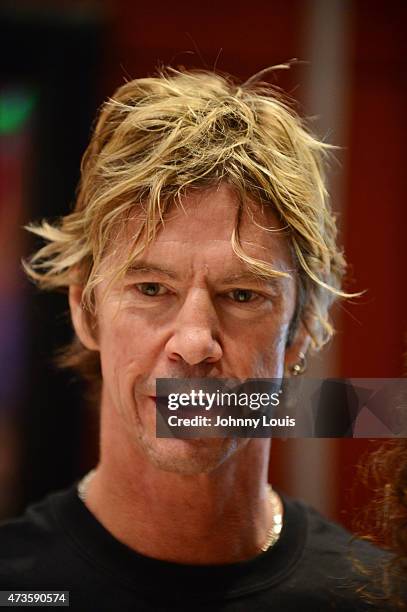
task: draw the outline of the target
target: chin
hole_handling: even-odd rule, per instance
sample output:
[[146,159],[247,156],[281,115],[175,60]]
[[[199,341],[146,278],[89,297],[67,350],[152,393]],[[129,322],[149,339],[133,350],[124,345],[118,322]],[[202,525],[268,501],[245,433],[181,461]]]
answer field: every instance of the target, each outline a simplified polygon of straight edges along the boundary
[[229,438],[195,439],[191,440],[154,438],[152,441],[140,440],[144,451],[151,463],[160,470],[185,475],[193,475],[209,473],[214,471],[219,467],[236,452],[242,441],[237,439]]
[[134,412],[133,429],[136,437],[132,439],[136,444],[138,449],[151,464],[162,471],[184,475],[208,474],[214,471],[235,454],[237,450],[246,444],[249,439],[229,438],[202,438],[196,439],[156,438],[156,423],[155,400],[151,400],[152,406],[145,402],[139,404]]

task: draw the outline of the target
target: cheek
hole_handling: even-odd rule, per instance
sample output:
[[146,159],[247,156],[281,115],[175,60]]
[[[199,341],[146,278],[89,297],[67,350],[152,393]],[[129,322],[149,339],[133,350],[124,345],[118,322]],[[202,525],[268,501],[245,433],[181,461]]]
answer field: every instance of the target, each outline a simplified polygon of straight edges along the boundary
[[110,325],[100,325],[99,342],[102,373],[104,384],[110,392],[111,397],[121,396],[125,393],[130,391],[130,386],[141,376],[148,366],[149,362],[146,350],[146,340],[141,329],[135,330],[133,325],[125,318],[117,316],[110,318]]
[[283,376],[284,372],[284,362],[286,345],[286,341],[288,330],[288,324],[284,324],[279,327],[278,331],[274,330],[269,333],[265,333],[264,330],[257,335],[252,334],[248,343],[249,350],[245,353],[253,365],[252,369],[253,371],[252,376],[259,378],[279,378]]

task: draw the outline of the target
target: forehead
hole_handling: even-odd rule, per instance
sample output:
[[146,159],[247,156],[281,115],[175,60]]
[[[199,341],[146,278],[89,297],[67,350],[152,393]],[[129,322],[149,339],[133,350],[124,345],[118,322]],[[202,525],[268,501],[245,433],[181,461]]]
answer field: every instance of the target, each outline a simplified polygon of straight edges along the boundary
[[[204,265],[231,265],[241,269],[244,265],[234,252],[232,246],[232,238],[237,226],[239,212],[239,199],[232,187],[224,183],[216,187],[197,192],[191,192],[181,200],[182,206],[172,206],[153,240],[139,257],[143,259],[152,257],[162,259],[184,258],[189,264]],[[275,269],[288,271],[294,269],[288,237],[276,215],[270,207],[246,198],[239,221],[239,241],[247,255],[271,264]],[[133,218],[126,227],[124,245],[131,248],[133,242],[132,237],[136,234],[140,222]]]

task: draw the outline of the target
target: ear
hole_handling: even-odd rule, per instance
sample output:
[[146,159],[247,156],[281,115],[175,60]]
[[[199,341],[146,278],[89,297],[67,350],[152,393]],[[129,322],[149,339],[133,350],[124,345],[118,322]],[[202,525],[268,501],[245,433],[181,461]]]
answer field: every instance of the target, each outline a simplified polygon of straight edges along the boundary
[[306,355],[309,349],[311,342],[310,336],[306,328],[303,323],[300,323],[292,341],[286,348],[285,357],[285,375],[290,377],[292,369],[296,364],[300,364],[303,359]]
[[83,309],[82,301],[83,287],[79,285],[69,285],[69,301],[72,323],[77,336],[82,344],[88,349],[94,351],[99,351],[99,346],[91,330],[89,314]]

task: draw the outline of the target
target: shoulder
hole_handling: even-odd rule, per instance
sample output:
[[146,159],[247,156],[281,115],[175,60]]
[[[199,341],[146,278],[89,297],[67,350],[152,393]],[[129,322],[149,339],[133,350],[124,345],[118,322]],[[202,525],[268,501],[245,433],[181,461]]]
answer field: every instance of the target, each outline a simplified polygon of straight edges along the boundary
[[0,523],[0,588],[11,588],[21,583],[21,578],[28,577],[34,574],[46,574],[49,567],[54,566],[58,561],[58,556],[65,537],[63,531],[59,526],[53,512],[53,498],[66,492],[50,495],[42,501],[29,507],[21,517]]
[[386,610],[383,594],[380,588],[382,569],[389,557],[388,553],[366,541],[356,537],[340,525],[324,517],[314,509],[300,502],[294,502],[302,507],[307,523],[307,530],[302,558],[299,567],[299,572],[305,585],[325,591],[327,595],[334,594],[339,610],[341,605],[346,609],[375,609]]
[[340,559],[343,564],[347,565],[349,560],[356,557],[367,562],[378,563],[387,557],[386,552],[375,546],[369,542],[356,537],[339,524],[326,518],[313,508],[302,504],[304,508],[307,518],[308,525],[306,547],[310,554],[316,554],[322,558]]

